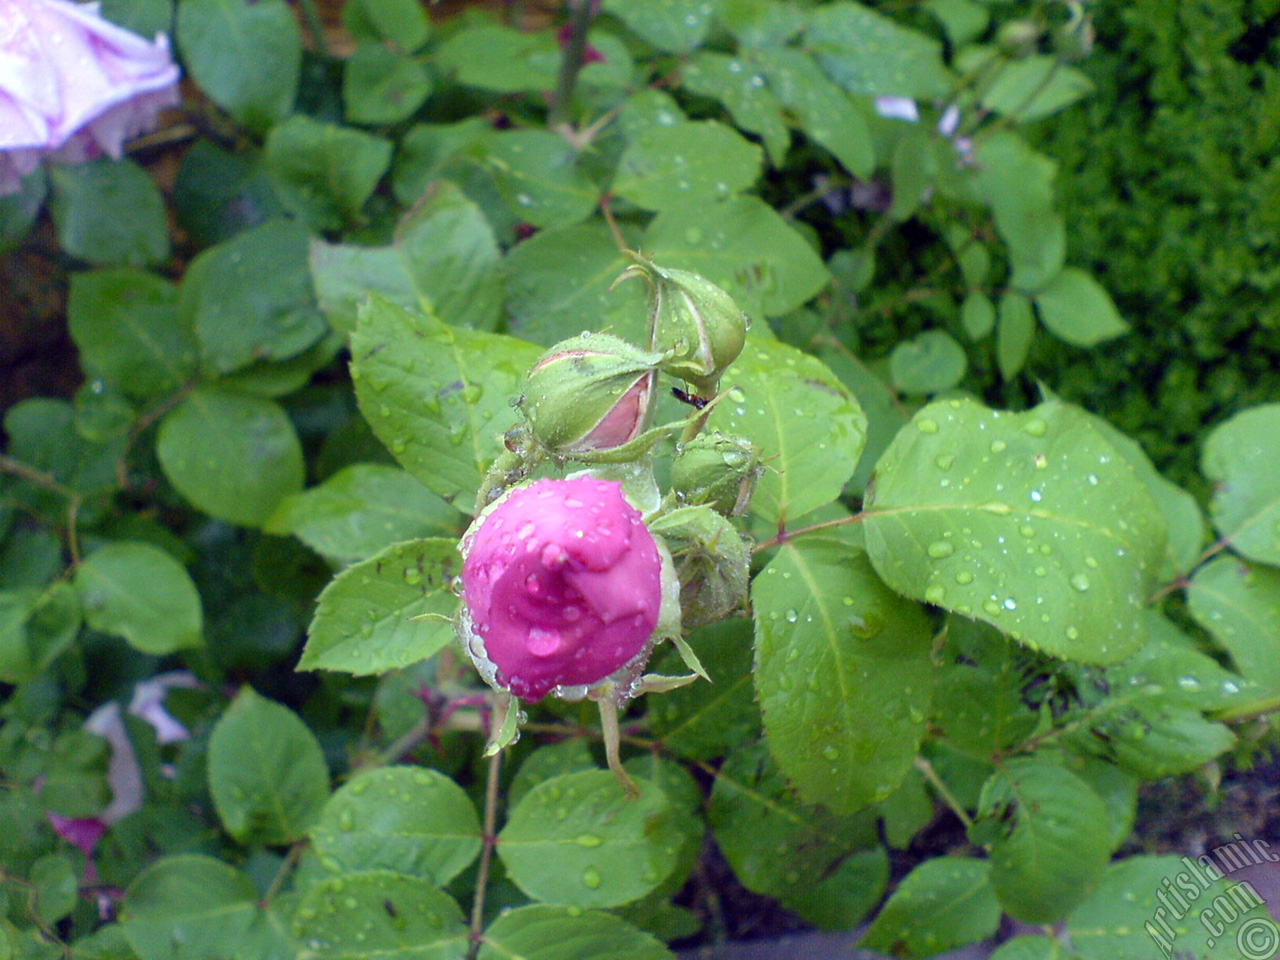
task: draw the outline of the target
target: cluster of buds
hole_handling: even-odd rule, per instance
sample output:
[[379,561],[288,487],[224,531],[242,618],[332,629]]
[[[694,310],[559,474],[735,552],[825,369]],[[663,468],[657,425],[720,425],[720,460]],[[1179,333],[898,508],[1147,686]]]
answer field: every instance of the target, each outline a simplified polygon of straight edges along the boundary
[[[748,319],[725,291],[696,273],[662,268],[640,257],[622,276],[644,276],[650,285],[649,336],[644,348],[605,333],[585,333],[555,344],[529,368],[518,405],[523,422],[506,435],[506,453],[494,464],[477,500],[478,516],[462,538],[461,609],[454,623],[462,645],[483,679],[503,697],[503,722],[489,745],[493,752],[515,738],[520,701],[534,702],[548,695],[599,702],[609,763],[627,787],[618,757],[617,710],[634,695],[680,686],[704,674],[682,631],[732,615],[745,599],[750,549],[728,519],[746,511],[760,466],[758,450],[746,439],[703,430],[718,395],[720,379],[744,346]],[[661,375],[678,378],[694,389],[694,411],[680,421],[652,426]],[[656,644],[671,641],[691,671],[683,677],[662,677],[643,672]],[[660,496],[651,462],[659,440],[681,431],[672,465],[671,494]],[[541,464],[563,467],[572,461],[587,468],[569,477],[528,480]]]

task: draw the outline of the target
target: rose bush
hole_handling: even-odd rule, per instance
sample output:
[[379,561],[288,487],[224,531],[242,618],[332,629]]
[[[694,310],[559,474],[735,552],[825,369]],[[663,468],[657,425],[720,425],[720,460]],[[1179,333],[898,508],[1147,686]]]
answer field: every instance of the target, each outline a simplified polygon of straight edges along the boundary
[[643,669],[662,604],[662,560],[657,546],[637,510],[624,499],[620,483],[589,478],[538,481],[512,491],[479,517],[462,541],[464,610],[460,627],[467,651],[487,682],[526,701],[537,701],[554,690],[576,697],[585,695],[586,687],[607,679],[624,668]]

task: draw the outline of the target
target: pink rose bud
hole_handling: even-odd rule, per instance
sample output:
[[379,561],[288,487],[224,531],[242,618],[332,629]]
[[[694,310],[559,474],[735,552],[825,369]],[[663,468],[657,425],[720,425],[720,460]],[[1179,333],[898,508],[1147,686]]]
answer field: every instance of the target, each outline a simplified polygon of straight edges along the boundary
[[179,70],[172,60],[166,38],[159,34],[152,43],[101,18],[95,4],[83,4],[62,0],[0,0],[0,165],[0,194],[17,192],[22,177],[32,172],[45,156],[72,164],[105,154],[119,159],[125,141],[153,127],[160,109],[177,105]]
[[640,669],[647,658],[662,603],[662,563],[657,546],[637,510],[624,499],[620,482],[582,478],[571,480],[547,479],[514,489],[477,518],[461,543],[464,560],[461,577],[464,605],[459,627],[465,648],[487,682],[526,701],[536,701],[558,688],[582,688],[606,679],[626,666]]

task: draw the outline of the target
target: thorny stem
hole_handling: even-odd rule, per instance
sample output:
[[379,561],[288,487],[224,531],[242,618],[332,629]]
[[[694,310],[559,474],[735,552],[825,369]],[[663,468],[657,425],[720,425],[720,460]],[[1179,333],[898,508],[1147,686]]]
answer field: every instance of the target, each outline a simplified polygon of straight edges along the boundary
[[943,782],[927,759],[921,756],[916,756],[914,766],[922,774],[965,827],[967,831],[972,828],[973,822],[969,815]]
[[479,864],[473,901],[469,936],[470,944],[467,956],[468,960],[475,960],[482,942],[484,907],[488,877],[494,848],[496,843],[496,825],[499,785],[499,776],[502,751],[496,751],[490,759],[486,784],[481,857]]
[[628,247],[613,216],[610,203],[611,195],[606,193],[599,201],[599,208],[614,240],[621,251],[628,253]]
[[552,95],[548,118],[548,126],[554,129],[566,123],[577,77],[582,66],[587,45],[587,33],[592,17],[591,0],[569,0],[570,15],[568,40],[560,62],[555,90]]

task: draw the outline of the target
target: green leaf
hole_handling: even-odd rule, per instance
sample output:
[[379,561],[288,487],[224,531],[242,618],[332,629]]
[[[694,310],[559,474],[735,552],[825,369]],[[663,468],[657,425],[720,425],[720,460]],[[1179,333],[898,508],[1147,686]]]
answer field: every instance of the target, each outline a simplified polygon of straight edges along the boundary
[[1025,295],[1009,289],[1001,298],[999,308],[999,325],[997,333],[997,361],[1002,379],[1010,380],[1021,371],[1026,362],[1035,331],[1035,322],[1031,302]]
[[702,49],[690,57],[680,72],[680,84],[690,92],[720,100],[738,127],[760,136],[773,167],[782,167],[790,144],[790,134],[783,117],[782,104],[767,86],[764,78],[748,61],[717,52]]
[[90,554],[75,570],[75,587],[79,592],[86,622],[93,629],[124,638],[131,646],[145,653],[161,655],[203,644],[201,601],[194,584],[182,565],[169,554],[155,546],[139,542],[111,542]]
[[303,721],[287,707],[261,697],[246,685],[215,724],[208,745],[208,784],[220,820],[229,834],[245,846],[256,844],[277,845],[291,843],[303,837],[316,819],[329,793],[329,775],[318,741]]
[[1093,92],[1095,86],[1083,72],[1063,63],[1056,57],[1044,54],[1035,54],[1025,58],[1005,63],[982,94],[981,103],[990,111],[1009,117],[1019,123],[1026,123],[1052,115]]
[[1028,681],[1016,656],[1016,648],[995,630],[985,624],[952,617],[948,623],[948,642],[938,668],[931,721],[941,739],[951,747],[979,760],[985,760],[1019,742],[1031,733],[1036,723],[1036,716],[1022,701],[1023,688]]
[[27,588],[0,591],[0,683],[19,684],[31,679],[35,673],[33,652],[28,637],[26,623],[33,612],[39,595],[37,589]]
[[890,373],[896,389],[908,394],[928,394],[950,389],[958,384],[966,372],[967,360],[963,349],[951,335],[941,330],[927,330],[911,340],[899,342],[890,355]]
[[607,957],[611,960],[672,960],[674,954],[650,935],[634,928],[619,917],[596,911],[583,911],[575,907],[540,905],[529,905],[502,912],[484,932],[478,960],[510,960],[517,957],[527,960],[582,960]]
[[307,263],[309,243],[306,231],[294,221],[278,219],[239,234],[227,242],[203,251],[192,261],[184,277],[180,294],[181,321],[194,325],[204,363],[220,374],[230,373],[265,359],[282,360],[295,356],[315,344],[326,333],[326,324],[315,304]]
[[722,384],[729,392],[707,421],[713,429],[748,437],[761,449],[766,470],[759,481],[751,503],[751,512],[773,522],[801,516],[836,499],[855,469],[866,438],[867,420],[854,398],[822,361],[778,341],[750,335],[741,356],[725,371]]
[[598,769],[598,764],[585,738],[575,737],[537,747],[522,761],[507,790],[506,801],[508,806],[513,808],[519,804],[527,793],[543,781],[564,774]]
[[1087,782],[1050,760],[1033,757],[1009,761],[984,785],[971,837],[978,831],[994,828],[1000,831],[991,846],[990,882],[1006,911],[1016,919],[1030,923],[1047,923],[1061,919],[1096,886],[1109,860],[1111,850],[1106,807]]
[[573,146],[562,136],[544,130],[513,130],[496,133],[489,138],[486,164],[493,172],[497,187],[508,208],[522,220],[541,228],[571,225],[584,220],[594,212],[601,192],[584,169]]
[[965,330],[970,339],[976,341],[986,338],[995,327],[996,317],[995,307],[987,295],[979,291],[970,291],[965,297],[961,307],[961,320]]
[[369,43],[391,42],[399,52],[406,53],[416,50],[426,42],[430,35],[430,22],[424,10],[415,0],[349,0],[342,8],[342,21],[356,40]]
[[709,32],[716,9],[720,4],[720,0],[664,0],[660,3],[634,3],[627,0],[604,0],[603,9],[621,20],[634,32],[650,44],[662,51],[675,54],[690,53],[701,44]]
[[753,583],[751,594],[756,624],[756,685],[769,744],[780,766],[808,802],[824,804],[837,813],[848,813],[888,796],[912,764],[924,729],[934,679],[929,657],[931,629],[921,611],[883,587],[860,550],[844,542],[820,537],[808,537],[786,543]]
[[281,500],[303,488],[302,446],[292,425],[282,408],[274,402],[207,386],[198,387],[162,419],[156,451],[168,480],[194,505],[219,520],[255,527],[266,520]]
[[1188,603],[1191,614],[1229,654],[1243,678],[1261,685],[1267,692],[1280,693],[1280,659],[1275,655],[1280,646],[1280,571],[1273,567],[1257,565],[1228,556],[1219,556],[1197,570],[1188,589]]
[[[730,619],[697,631],[686,639],[713,681],[710,687],[697,683],[650,698],[648,703],[652,732],[666,750],[683,759],[706,761],[731,754],[738,745],[751,740],[758,734],[760,726],[759,710],[754,701],[751,671],[752,666],[751,625],[746,619]],[[668,666],[656,668],[659,674],[677,673],[683,669],[675,652],[668,657]]]
[[875,166],[872,137],[865,116],[844,91],[831,82],[808,54],[792,48],[772,47],[753,52],[751,63],[766,77],[770,89],[785,108],[793,114],[805,135],[828,150],[853,175],[862,179],[869,178]]
[[[339,670],[358,675],[378,674],[429,658],[453,640],[452,618],[458,601],[449,588],[450,578],[460,563],[454,538],[421,540],[390,546],[377,555],[343,570],[321,593],[298,668],[305,670]],[[415,623],[411,618],[425,614],[438,615]]]
[[1083,728],[1073,733],[1071,738],[1080,750],[1097,750],[1104,745],[1103,752],[1123,768],[1145,779],[1152,780],[1196,770],[1236,745],[1235,736],[1224,725],[1207,720],[1196,709],[1182,705],[1177,694],[1163,694],[1149,685],[1134,691],[1117,692]]
[[394,543],[424,537],[447,537],[459,531],[464,518],[402,469],[379,464],[355,464],[340,471],[317,487],[284,499],[264,526],[266,533],[293,534],[320,554],[344,562],[362,561]]
[[[26,465],[47,474],[60,483],[86,496],[98,496],[114,491],[116,484],[116,465],[124,453],[124,438],[116,438],[106,443],[91,442],[76,431],[74,407],[64,400],[44,397],[34,397],[16,403],[5,412],[3,426],[9,441],[6,454]],[[23,481],[6,488],[6,498],[43,507],[65,516],[66,503],[63,497]]]
[[76,871],[68,857],[57,852],[40,857],[31,867],[27,879],[34,897],[35,912],[43,924],[52,925],[67,917],[77,905],[79,884]]
[[95,264],[139,267],[163,263],[169,256],[169,236],[162,195],[153,179],[131,160],[100,160],[73,166],[54,164],[48,172],[53,188],[50,206],[63,252]]
[[1202,463],[1203,474],[1214,484],[1214,494],[1210,509],[1214,524],[1221,535],[1229,540],[1232,548],[1250,560],[1280,566],[1280,404],[1267,404],[1245,410],[1215,427],[1205,441]]
[[480,209],[455,185],[447,181],[435,181],[420,200],[399,222],[392,244],[386,247],[360,247],[312,241],[311,272],[320,302],[335,327],[347,333],[355,327],[359,307],[372,291],[409,310],[429,308],[455,326],[492,330],[501,316],[502,280],[498,247],[492,230]]
[[264,148],[263,165],[271,176],[280,200],[291,213],[320,230],[338,230],[356,217],[389,166],[394,145],[388,140],[360,131],[296,114],[270,130]]
[[724,289],[753,317],[788,314],[818,293],[831,280],[828,271],[808,243],[771,208],[756,197],[742,196],[704,207],[664,210],[651,222],[645,234],[643,249],[656,262],[679,263],[682,268],[702,275]]
[[461,29],[436,49],[436,62],[442,72],[453,72],[456,83],[502,93],[509,93],[549,91],[555,87],[560,52],[553,33],[548,31],[522,33],[504,26],[483,23]]
[[266,174],[255,156],[231,152],[216,145],[210,139],[197,139],[184,154],[176,176],[173,192],[173,206],[180,224],[199,246],[208,246],[228,240],[241,231],[259,225],[284,212]]
[[929,404],[903,429],[878,464],[874,499],[867,497],[863,527],[869,555],[885,582],[901,593],[989,623],[1028,646],[1065,659],[1104,664],[1125,659],[1144,644],[1143,607],[1154,586],[1165,541],[1163,521],[1154,502],[1129,465],[1079,410],[1055,401],[1015,414],[988,410],[970,399],[957,399]]
[[958,49],[977,37],[984,31],[989,21],[989,14],[985,6],[976,0],[926,0],[926,6],[943,26],[952,44]]
[[624,255],[603,223],[593,222],[540,231],[511,250],[503,262],[507,283],[508,329],[523,338],[547,347],[580,333],[588,322],[592,328],[640,343],[646,338],[647,312],[647,287],[638,281],[612,285],[632,262]]
[[359,773],[329,798],[310,833],[313,848],[321,865],[330,872],[343,875],[368,870],[386,870],[425,879],[440,887],[447,884],[473,861],[481,846],[480,823],[470,799],[452,780],[437,771],[418,767],[391,767]]
[[837,815],[822,807],[801,805],[762,744],[734,748],[718,771],[706,813],[716,841],[739,881],[754,892],[769,896],[823,928],[852,928],[878,900],[888,877],[883,851],[876,848],[875,819],[870,811],[851,817]]
[[860,942],[860,948],[913,958],[930,957],[983,939],[995,933],[1002,913],[989,880],[990,864],[986,861],[957,856],[943,856],[924,861],[904,877]]
[[1119,315],[1110,297],[1094,278],[1084,271],[1073,267],[1066,267],[1052,280],[1035,293],[1034,298],[1041,320],[1049,331],[1062,340],[1077,346],[1088,347],[1124,334],[1129,328]]
[[467,927],[461,910],[453,899],[423,879],[382,871],[351,874],[325,881],[305,892],[294,914],[293,933],[304,945],[299,960],[463,960],[467,952]]
[[184,0],[178,6],[177,37],[187,69],[202,91],[252,132],[262,133],[291,112],[298,86],[302,55],[301,36],[292,10],[281,0]]
[[843,0],[815,10],[809,14],[805,35],[806,44],[826,72],[849,92],[869,96],[895,96],[917,98],[944,97],[950,90],[952,78],[943,63],[941,43],[922,33],[903,26],[861,4]]
[[1204,960],[1241,960],[1246,945],[1266,948],[1254,955],[1262,957],[1272,953],[1279,937],[1262,900],[1247,884],[1229,882],[1206,854],[1199,862],[1190,858],[1135,856],[1112,864],[1090,896],[1067,918],[1065,929],[1074,953],[1082,960],[1148,960],[1153,957],[1178,955]]
[[631,140],[619,161],[611,192],[645,209],[659,210],[687,205],[705,205],[738,193],[752,186],[761,173],[761,150],[731,128],[714,121],[700,121],[667,126],[655,125],[647,127]]
[[990,956],[989,960],[1071,960],[1073,955],[1068,952],[1066,947],[1050,936],[1021,935],[1006,941]]
[[660,789],[646,781],[639,782],[640,797],[629,798],[611,772],[602,769],[557,776],[536,786],[515,807],[497,840],[497,849],[511,880],[533,899],[582,907],[608,907],[637,900],[658,885],[673,870],[682,841],[670,804]]
[[977,174],[973,186],[977,198],[991,207],[997,231],[1007,245],[1012,269],[1011,286],[1025,292],[1035,291],[1057,277],[1063,268],[1066,247],[1064,222],[1054,211],[1053,183],[1058,164],[1031,148],[1015,134],[1003,130],[985,140],[976,148]]
[[342,94],[346,119],[352,123],[375,125],[398,123],[412,116],[424,103],[432,91],[432,80],[427,68],[416,59],[395,52],[376,42],[359,43],[344,65]]
[[248,876],[217,859],[199,854],[165,857],[145,868],[127,889],[122,925],[126,938],[141,960],[205,960],[209,958],[235,956],[255,920],[258,891]]
[[375,296],[363,309],[352,339],[352,374],[360,407],[376,434],[410,473],[456,508],[471,513],[471,496],[479,487],[487,469],[501,450],[500,438],[516,421],[509,402],[517,396],[526,370],[542,352],[539,347],[514,338],[450,327],[430,315],[413,315]]
[[172,393],[195,375],[197,364],[197,344],[192,329],[179,319],[177,289],[167,281],[152,274],[131,270],[102,270],[72,274],[68,308],[68,324],[86,374],[133,398],[150,398]]

